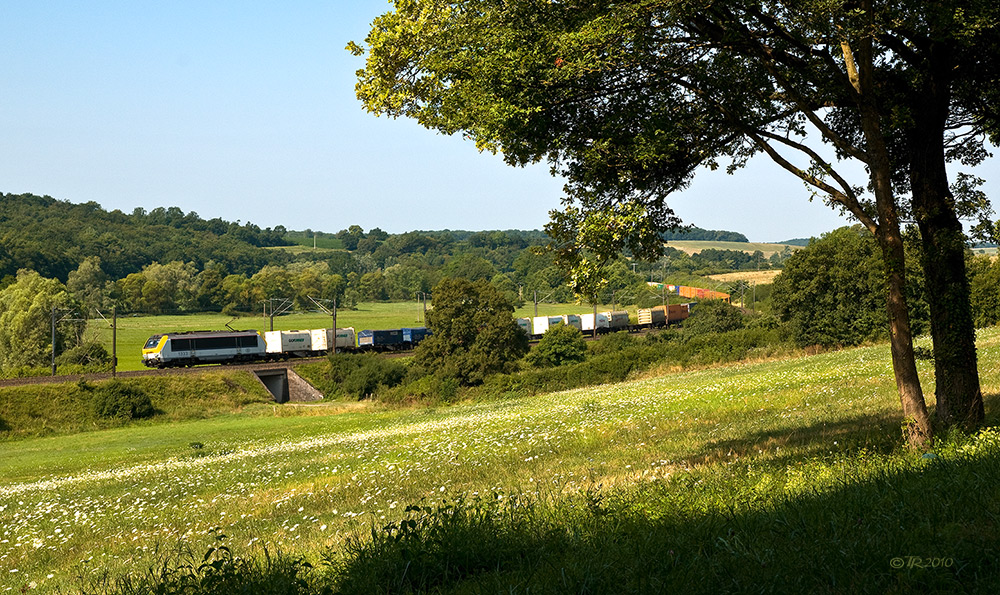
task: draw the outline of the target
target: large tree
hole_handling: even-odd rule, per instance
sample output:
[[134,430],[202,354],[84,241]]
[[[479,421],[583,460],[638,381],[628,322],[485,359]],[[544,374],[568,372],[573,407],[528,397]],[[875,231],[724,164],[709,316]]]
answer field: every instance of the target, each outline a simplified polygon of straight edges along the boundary
[[53,322],[55,322],[55,349],[57,353],[78,343],[85,325],[64,285],[56,279],[47,279],[33,271],[22,269],[17,272],[16,282],[0,291],[0,371],[10,371],[20,367],[37,367],[46,365],[49,361],[53,350],[52,340]]
[[[955,199],[949,191],[944,167],[948,157],[982,160],[983,131],[994,121],[995,89],[979,95],[973,89],[995,79],[997,5],[979,1],[924,3],[827,0],[782,1],[642,0],[630,3],[475,0],[396,0],[394,11],[375,19],[365,47],[352,43],[350,49],[367,55],[366,67],[359,72],[358,96],[373,113],[410,117],[444,133],[463,132],[482,149],[500,151],[512,165],[547,159],[568,180],[565,210],[554,212],[549,228],[562,257],[575,271],[574,279],[588,280],[595,263],[625,249],[645,258],[661,252],[660,233],[677,223],[664,197],[686,185],[699,167],[717,167],[724,158],[734,170],[760,152],[809,185],[832,206],[847,211],[875,236],[883,261],[894,372],[911,443],[924,442],[932,432],[914,361],[906,299],[901,217],[911,212],[921,224],[930,282],[964,272],[953,256],[962,248]],[[960,303],[968,304],[968,286],[957,283],[953,289],[949,334],[934,330],[936,350],[951,341],[937,366],[939,376],[953,378],[937,398],[947,423],[977,424],[982,415],[971,323]],[[836,167],[842,161],[862,164],[867,179],[853,180]],[[903,196],[912,188],[912,205]],[[966,353],[962,362],[950,352]]]
[[498,289],[484,280],[474,281],[457,278],[443,278],[433,289],[433,309],[427,312],[426,323],[433,334],[419,344],[415,352],[414,362],[429,372],[454,378],[464,385],[480,384],[491,374],[511,371],[528,350],[528,338],[513,319],[513,307]]

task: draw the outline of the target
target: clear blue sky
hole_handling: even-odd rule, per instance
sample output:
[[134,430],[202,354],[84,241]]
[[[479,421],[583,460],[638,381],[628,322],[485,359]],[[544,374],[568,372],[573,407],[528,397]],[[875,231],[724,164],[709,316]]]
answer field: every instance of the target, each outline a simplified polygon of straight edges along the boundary
[[[389,9],[386,0],[196,2],[3,0],[0,19],[0,192],[45,194],[73,202],[96,201],[109,210],[176,206],[206,217],[333,232],[354,224],[396,233],[417,229],[540,229],[560,200],[562,181],[551,177],[545,164],[518,170],[457,137],[444,137],[408,121],[377,118],[364,112],[354,96],[354,73],[363,63],[343,49],[349,40],[362,41],[373,18]],[[740,231],[754,241],[775,241],[821,234],[847,222],[819,202],[809,202],[804,185],[763,161],[734,176],[708,171],[669,202],[686,222],[706,228]]]

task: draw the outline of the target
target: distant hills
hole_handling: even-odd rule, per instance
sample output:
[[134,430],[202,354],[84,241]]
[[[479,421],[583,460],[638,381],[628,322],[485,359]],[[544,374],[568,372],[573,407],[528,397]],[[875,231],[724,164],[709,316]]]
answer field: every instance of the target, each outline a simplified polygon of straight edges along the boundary
[[176,261],[193,262],[200,268],[210,261],[222,264],[230,271],[250,274],[284,256],[264,248],[291,243],[284,239],[286,231],[282,226],[264,229],[250,223],[242,224],[217,219],[204,220],[193,212],[186,214],[176,207],[148,210],[138,208],[127,214],[118,210],[106,211],[96,202],[74,204],[47,196],[0,194],[0,279],[22,268],[33,269],[44,276],[66,280],[69,273],[77,268],[84,258],[95,256],[100,258],[103,271],[113,278],[121,278],[151,263]]
[[749,239],[744,235],[737,232],[718,230],[707,230],[695,226],[691,226],[660,234],[665,241],[719,241],[748,243]]
[[809,245],[811,238],[797,238],[778,242],[781,244],[804,247]]
[[[118,210],[107,211],[96,202],[75,204],[48,196],[0,193],[0,280],[9,279],[21,268],[32,269],[44,276],[65,281],[85,258],[99,257],[101,270],[111,279],[122,279],[152,263],[189,262],[199,271],[213,262],[229,273],[251,276],[266,265],[283,265],[307,256],[294,250],[272,250],[267,248],[296,245],[319,248],[352,250],[350,258],[344,252],[341,260],[369,254],[377,266],[384,267],[413,255],[421,256],[422,266],[438,267],[459,253],[471,251],[494,262],[498,271],[506,271],[515,257],[528,246],[546,244],[549,238],[539,230],[475,231],[456,230],[416,231],[392,235],[375,228],[365,235],[357,225],[337,232],[291,231],[280,225],[263,229],[251,223],[230,222],[217,218],[205,220],[195,212],[185,213],[176,207],[134,210],[128,214]],[[744,234],[730,231],[708,230],[692,226],[663,234],[664,241],[731,242],[747,246],[730,248],[739,251],[756,250]],[[313,252],[312,258],[328,258]]]

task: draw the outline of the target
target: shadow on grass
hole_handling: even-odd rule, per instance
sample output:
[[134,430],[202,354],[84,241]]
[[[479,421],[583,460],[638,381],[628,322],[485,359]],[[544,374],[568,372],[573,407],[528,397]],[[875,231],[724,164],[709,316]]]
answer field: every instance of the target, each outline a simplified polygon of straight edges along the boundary
[[832,488],[791,496],[778,491],[762,496],[756,483],[761,477],[693,480],[645,486],[606,496],[591,494],[563,500],[556,503],[460,501],[456,505],[415,510],[409,520],[370,532],[372,537],[350,543],[340,563],[338,593],[430,592],[595,593],[846,592],[995,592],[1000,576],[996,553],[1000,544],[1000,449],[995,446],[987,456],[911,460],[899,470],[878,472],[862,482],[847,478]]
[[874,452],[889,453],[899,446],[901,437],[900,419],[896,416],[885,414],[881,415],[863,415],[827,421],[820,421],[807,425],[776,427],[740,435],[739,438],[719,440],[708,442],[688,459],[690,464],[703,465],[749,456],[757,456],[761,450],[766,453],[786,451],[788,455],[779,455],[769,460],[776,463],[787,462],[830,452],[864,448]]

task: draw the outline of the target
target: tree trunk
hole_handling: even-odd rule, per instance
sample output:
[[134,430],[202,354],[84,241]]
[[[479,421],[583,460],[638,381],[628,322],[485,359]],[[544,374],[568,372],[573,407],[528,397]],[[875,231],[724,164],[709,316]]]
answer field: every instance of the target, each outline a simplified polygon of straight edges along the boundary
[[948,184],[943,143],[948,105],[947,84],[935,84],[939,77],[929,77],[919,109],[914,112],[914,124],[908,136],[912,206],[922,240],[922,266],[925,275],[935,361],[936,395],[936,417],[943,427],[960,426],[967,430],[973,429],[983,421],[984,409],[978,372],[975,335],[965,257],[965,237]]
[[891,172],[888,155],[872,119],[864,119],[871,127],[869,138],[869,151],[872,156],[870,164],[870,178],[875,196],[879,222],[874,232],[882,253],[887,284],[887,310],[890,327],[890,344],[893,369],[904,417],[903,430],[908,444],[913,448],[924,447],[932,438],[932,429],[916,367],[905,287],[905,255],[898,214],[891,184]]
[[894,216],[889,219],[883,214],[876,237],[881,250],[886,268],[887,286],[887,309],[890,325],[890,344],[893,369],[904,417],[903,430],[906,440],[911,447],[918,448],[926,445],[932,436],[932,430],[916,366],[908,311],[905,294],[905,265],[903,243],[898,223]]
[[[868,159],[869,178],[876,203],[878,225],[872,230],[881,249],[886,270],[887,288],[887,310],[890,327],[890,344],[893,369],[904,417],[903,430],[910,448],[919,448],[928,444],[932,437],[932,429],[916,367],[909,316],[905,294],[905,259],[897,206],[892,184],[892,169],[889,153],[881,127],[882,115],[878,109],[875,95],[874,56],[871,38],[863,38],[860,42],[855,86],[858,91],[858,106]],[[871,2],[862,2],[863,8],[871,10]]]

